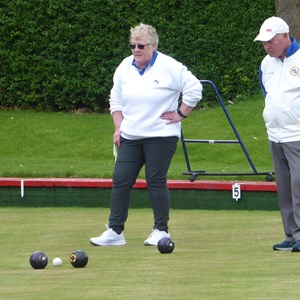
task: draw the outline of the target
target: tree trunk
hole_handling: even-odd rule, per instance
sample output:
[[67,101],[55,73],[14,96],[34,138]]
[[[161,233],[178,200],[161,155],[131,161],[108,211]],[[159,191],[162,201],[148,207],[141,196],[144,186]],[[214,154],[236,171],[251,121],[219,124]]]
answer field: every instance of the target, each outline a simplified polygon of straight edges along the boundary
[[295,37],[299,43],[300,41],[300,24],[298,18],[300,15],[300,0],[275,0],[276,11],[276,15],[281,18],[285,20],[288,24],[290,28],[290,35]]

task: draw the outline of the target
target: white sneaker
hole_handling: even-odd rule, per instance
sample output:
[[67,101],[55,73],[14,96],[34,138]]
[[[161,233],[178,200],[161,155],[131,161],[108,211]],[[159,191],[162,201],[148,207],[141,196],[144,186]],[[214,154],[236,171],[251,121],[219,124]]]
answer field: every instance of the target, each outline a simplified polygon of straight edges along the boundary
[[107,230],[97,237],[90,238],[90,242],[92,245],[99,246],[118,246],[125,245],[126,243],[123,232],[120,233],[122,234],[117,234],[114,230],[108,227],[108,225],[106,225]]
[[164,231],[161,231],[157,229],[154,229],[147,239],[144,241],[144,245],[147,246],[154,245],[152,246],[157,246],[159,240],[164,237],[169,237],[170,239],[170,234]]

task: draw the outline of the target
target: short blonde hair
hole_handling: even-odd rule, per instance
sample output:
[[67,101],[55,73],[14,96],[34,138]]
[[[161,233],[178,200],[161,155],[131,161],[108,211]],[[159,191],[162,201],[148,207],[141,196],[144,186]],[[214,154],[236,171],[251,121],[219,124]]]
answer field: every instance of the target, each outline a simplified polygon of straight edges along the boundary
[[149,43],[152,45],[157,45],[158,47],[159,39],[156,29],[153,26],[141,23],[140,24],[130,29],[130,41],[131,43],[132,39],[138,39],[144,37],[150,38],[149,39]]

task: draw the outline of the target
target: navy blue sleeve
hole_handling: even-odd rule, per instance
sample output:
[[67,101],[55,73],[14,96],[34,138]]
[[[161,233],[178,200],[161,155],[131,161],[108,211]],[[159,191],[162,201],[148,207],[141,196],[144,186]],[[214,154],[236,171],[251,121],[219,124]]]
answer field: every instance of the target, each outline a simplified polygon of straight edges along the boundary
[[262,81],[262,75],[263,73],[260,66],[259,73],[259,80],[261,87],[264,97],[266,96],[266,91]]

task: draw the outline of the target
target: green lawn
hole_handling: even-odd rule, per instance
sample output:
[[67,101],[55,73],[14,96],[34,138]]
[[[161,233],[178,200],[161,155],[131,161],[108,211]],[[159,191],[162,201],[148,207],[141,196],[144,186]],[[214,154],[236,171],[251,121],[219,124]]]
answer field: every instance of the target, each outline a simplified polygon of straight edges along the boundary
[[[148,209],[131,209],[125,232],[127,245],[122,247],[93,247],[88,242],[89,238],[102,232],[108,216],[108,209],[78,208],[0,208],[0,236],[1,240],[0,273],[0,299],[10,300],[83,299],[120,299],[124,300],[145,299],[185,299],[190,300],[207,299],[212,300],[253,299],[296,299],[299,294],[298,281],[298,272],[299,254],[288,252],[276,252],[272,250],[272,244],[281,241],[282,227],[279,212],[251,211],[171,210],[170,231],[175,244],[175,251],[170,254],[160,254],[155,247],[144,247],[143,242],[148,235],[152,224],[152,211]],[[83,269],[74,269],[69,262],[69,254],[75,249],[82,249],[89,254],[89,264]],[[33,251],[45,251],[50,261],[46,269],[40,270],[31,269],[29,258]],[[64,264],[60,267],[52,267],[51,262],[54,257],[61,257]]]
[[[5,177],[76,177],[111,178],[114,165],[112,146],[113,123],[111,117],[108,113],[78,115],[70,113],[55,113],[13,110],[0,110],[0,123],[2,127],[0,134],[1,145],[0,150],[1,163],[0,176]],[[229,113],[256,167],[259,172],[268,172],[273,170],[269,152],[266,132],[262,118],[263,102],[262,97],[253,97],[228,107]],[[187,144],[191,166],[192,170],[202,170],[219,173],[230,172],[253,172],[239,144]],[[195,110],[183,123],[183,131],[186,139],[236,139],[230,126],[220,106],[204,110]],[[181,173],[187,170],[180,141],[169,172],[169,179],[183,179],[188,178]],[[145,176],[142,171],[141,177]]]

